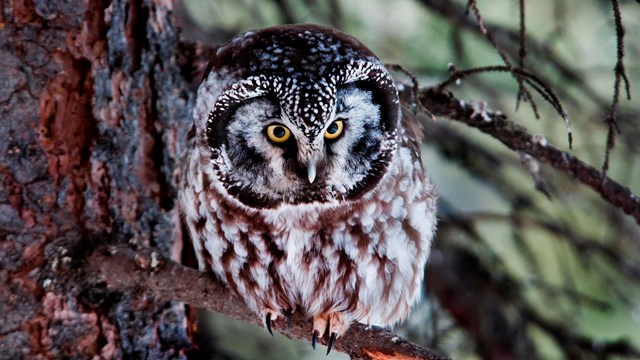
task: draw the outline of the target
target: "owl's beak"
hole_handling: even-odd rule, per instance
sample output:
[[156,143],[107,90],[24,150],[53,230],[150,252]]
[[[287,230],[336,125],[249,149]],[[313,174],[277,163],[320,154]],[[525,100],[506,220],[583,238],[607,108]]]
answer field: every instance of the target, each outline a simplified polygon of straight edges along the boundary
[[316,161],[315,159],[311,159],[309,162],[307,169],[307,172],[309,183],[313,183],[316,177]]

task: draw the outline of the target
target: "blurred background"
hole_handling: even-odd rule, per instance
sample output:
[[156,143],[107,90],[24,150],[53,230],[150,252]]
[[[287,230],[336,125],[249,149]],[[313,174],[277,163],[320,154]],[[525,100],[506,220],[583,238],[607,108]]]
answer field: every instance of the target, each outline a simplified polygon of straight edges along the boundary
[[[640,358],[640,225],[569,176],[541,163],[537,183],[529,171],[533,163],[483,132],[447,119],[425,117],[424,161],[440,193],[439,229],[427,270],[424,299],[405,322],[394,329],[397,334],[456,359],[519,359]],[[552,107],[530,88],[539,113],[538,119],[529,102],[516,103],[518,84],[510,74],[486,73],[467,78],[448,89],[467,102],[486,102],[487,108],[504,112],[509,119],[546,138],[552,144],[600,169],[604,162],[608,128],[605,122],[613,98],[616,60],[616,33],[611,2],[598,0],[539,0],[525,2],[527,56],[523,68],[544,80],[558,96],[573,124],[574,147],[569,149],[565,124]],[[465,16],[467,1],[459,0],[261,0],[183,0],[179,5],[185,38],[214,45],[223,43],[236,34],[253,29],[291,22],[317,23],[336,27],[360,39],[386,63],[400,64],[419,78],[421,87],[433,86],[448,78],[451,63],[456,69],[505,64],[498,53],[481,33],[472,11]],[[625,62],[632,98],[630,102],[622,91],[617,115],[619,130],[607,174],[640,195],[640,2],[619,0],[625,34]],[[326,358],[324,348],[313,353],[309,342],[289,340],[277,333],[274,340],[264,329],[212,314],[202,314],[199,335],[204,359],[345,359],[344,355],[335,352]],[[520,3],[513,0],[478,0],[478,10],[497,44],[516,65],[519,46]],[[398,83],[407,83],[408,76],[394,72]]]

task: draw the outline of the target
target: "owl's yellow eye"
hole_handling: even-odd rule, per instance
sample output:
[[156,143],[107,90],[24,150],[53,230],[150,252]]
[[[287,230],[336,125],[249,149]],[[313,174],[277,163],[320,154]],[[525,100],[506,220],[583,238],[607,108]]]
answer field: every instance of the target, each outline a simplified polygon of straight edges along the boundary
[[337,120],[330,124],[325,133],[325,138],[330,139],[328,140],[333,140],[337,138],[342,134],[344,127],[344,125],[343,120]]
[[291,134],[290,130],[287,127],[277,124],[267,126],[267,135],[269,139],[275,143],[282,143],[286,141],[290,138]]

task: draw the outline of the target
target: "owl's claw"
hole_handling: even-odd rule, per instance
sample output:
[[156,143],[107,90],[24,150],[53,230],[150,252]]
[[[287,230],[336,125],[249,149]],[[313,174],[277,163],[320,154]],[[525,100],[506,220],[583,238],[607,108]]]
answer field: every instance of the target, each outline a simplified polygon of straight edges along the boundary
[[263,316],[264,322],[265,325],[270,334],[275,337],[274,332],[273,334],[272,324],[278,317],[279,313],[271,308],[267,307],[263,308],[261,312]]
[[327,355],[329,354],[335,341],[337,337],[337,333],[336,332],[332,332],[327,346]]
[[316,349],[316,343],[318,338],[319,332],[316,330],[313,331],[312,340],[312,347],[315,352]]
[[273,334],[271,322],[272,312],[271,314],[270,312],[266,314],[266,325],[267,329],[272,336],[275,337],[274,332]]
[[292,311],[291,309],[287,309],[285,312],[285,315],[287,319],[288,330],[291,330],[292,326]]

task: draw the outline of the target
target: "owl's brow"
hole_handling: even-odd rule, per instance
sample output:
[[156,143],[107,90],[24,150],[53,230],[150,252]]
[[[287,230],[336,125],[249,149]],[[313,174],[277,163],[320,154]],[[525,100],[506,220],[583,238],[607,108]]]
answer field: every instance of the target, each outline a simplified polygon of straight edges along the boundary
[[[253,75],[234,83],[219,96],[208,117],[207,128],[211,130],[215,119],[238,104],[249,99],[271,94],[279,98],[290,94],[291,90],[297,88],[300,81],[295,77],[281,78],[277,76]],[[396,94],[393,101],[396,106],[399,102],[397,91],[391,77],[381,64],[363,60],[351,60],[343,66],[337,68],[326,77],[333,86],[337,86],[365,80],[370,80],[386,90]]]
[[282,86],[278,78],[260,75],[258,76],[252,76],[234,83],[218,97],[213,108],[209,113],[207,123],[207,130],[212,132],[215,120],[223,114],[245,100],[262,96],[271,92],[271,88],[279,88]]

